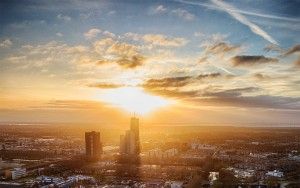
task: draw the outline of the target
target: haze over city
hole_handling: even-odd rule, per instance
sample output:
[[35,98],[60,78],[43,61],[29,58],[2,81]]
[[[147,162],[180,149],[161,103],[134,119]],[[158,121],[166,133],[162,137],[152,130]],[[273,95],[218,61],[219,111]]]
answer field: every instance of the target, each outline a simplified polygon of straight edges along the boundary
[[261,123],[281,123],[294,126],[299,124],[300,97],[299,76],[299,1],[293,1],[200,1],[172,0],[168,1],[87,1],[1,1],[0,56],[0,107],[0,122],[89,122],[116,123],[125,122],[134,113],[143,116],[144,123],[184,123],[188,124],[223,123],[250,123],[255,125]]
[[0,188],[236,188],[300,188],[300,0],[294,0],[104,0],[0,0]]

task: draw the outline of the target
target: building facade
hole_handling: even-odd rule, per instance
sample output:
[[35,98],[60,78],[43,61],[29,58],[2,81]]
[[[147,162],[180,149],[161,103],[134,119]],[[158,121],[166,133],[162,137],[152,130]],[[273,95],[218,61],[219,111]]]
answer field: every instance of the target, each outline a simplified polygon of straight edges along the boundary
[[125,135],[121,135],[120,138],[120,154],[135,155],[139,155],[140,153],[140,148],[139,129],[139,119],[135,117],[132,117],[130,123],[130,130],[125,131]]
[[100,137],[100,132],[97,132],[93,131],[91,132],[86,132],[85,135],[86,152],[86,156],[88,160],[98,160],[100,157],[102,153],[102,145]]

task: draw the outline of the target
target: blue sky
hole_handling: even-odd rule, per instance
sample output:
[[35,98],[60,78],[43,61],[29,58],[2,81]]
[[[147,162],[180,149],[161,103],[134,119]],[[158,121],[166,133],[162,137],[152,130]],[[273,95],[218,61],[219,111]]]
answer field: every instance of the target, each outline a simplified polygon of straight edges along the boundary
[[[38,101],[38,106],[53,100],[95,100],[94,93],[101,92],[119,87],[140,87],[152,94],[181,102],[181,107],[187,108],[191,105],[217,109],[222,117],[221,108],[234,108],[238,112],[240,108],[250,112],[255,111],[258,118],[264,118],[260,115],[262,110],[267,114],[272,114],[276,110],[281,110],[285,121],[293,119],[298,122],[300,118],[293,115],[300,109],[299,77],[300,57],[300,37],[300,1],[247,0],[243,1],[231,0],[206,0],[202,1],[190,0],[142,1],[83,1],[79,0],[49,1],[0,1],[0,16],[0,87],[4,91],[0,96],[2,105],[14,100],[15,107],[3,107],[2,113],[10,113],[10,118],[4,117],[3,121],[10,121],[31,109],[30,101]],[[242,115],[232,114],[227,116],[229,122],[240,119]],[[25,98],[29,100],[27,105],[17,101]],[[199,112],[204,109],[197,109],[195,113]]]

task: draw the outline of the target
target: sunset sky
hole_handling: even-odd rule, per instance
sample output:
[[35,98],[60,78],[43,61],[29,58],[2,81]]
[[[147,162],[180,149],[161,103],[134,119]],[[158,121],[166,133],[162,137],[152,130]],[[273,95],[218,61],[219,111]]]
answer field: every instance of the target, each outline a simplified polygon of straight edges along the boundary
[[0,122],[95,122],[108,124],[126,121],[134,112],[143,118],[143,122],[160,123],[181,123],[192,124],[221,123],[252,123],[257,126],[263,123],[275,123],[300,124],[300,1],[284,0],[247,0],[243,1],[231,0],[212,0],[195,1],[187,0],[135,1],[91,1],[69,0],[57,1],[35,0],[23,1],[5,0],[0,2]]

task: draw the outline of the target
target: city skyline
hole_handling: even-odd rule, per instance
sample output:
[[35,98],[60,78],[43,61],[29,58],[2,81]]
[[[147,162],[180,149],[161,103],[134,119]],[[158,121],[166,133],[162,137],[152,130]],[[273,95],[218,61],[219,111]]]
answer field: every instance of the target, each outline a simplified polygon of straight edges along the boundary
[[300,41],[299,36],[300,26],[299,1],[242,1],[230,0],[226,1],[214,0],[197,1],[189,0],[121,1],[54,1],[0,1],[0,25],[0,122],[32,122],[55,123],[59,122],[82,123],[99,123],[116,124],[126,121],[134,111],[143,118],[143,123],[178,124],[182,125],[215,124],[245,124],[278,126],[283,125],[299,126],[300,96]]

